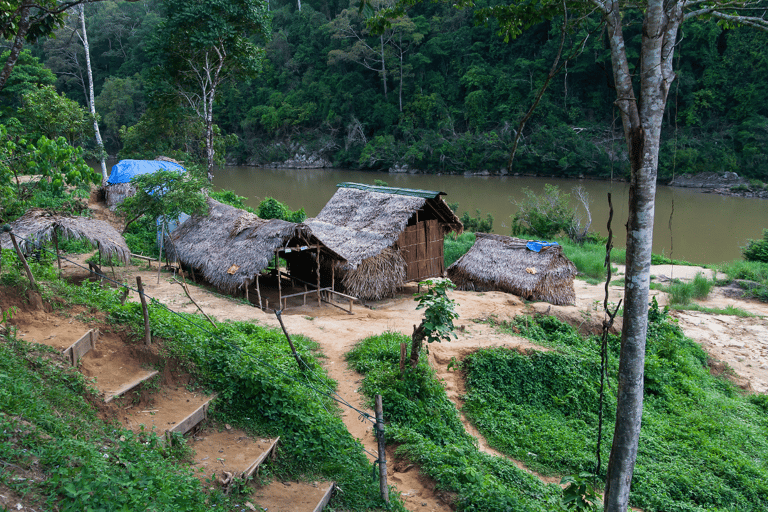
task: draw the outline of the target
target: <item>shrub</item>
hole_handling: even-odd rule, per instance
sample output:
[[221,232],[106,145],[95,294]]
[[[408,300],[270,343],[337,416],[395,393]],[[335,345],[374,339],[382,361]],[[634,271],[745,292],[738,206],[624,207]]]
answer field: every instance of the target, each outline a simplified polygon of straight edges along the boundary
[[284,204],[271,197],[266,197],[259,205],[255,213],[262,219],[280,219],[285,221],[298,223],[303,222],[306,218],[306,214],[303,208],[296,211],[292,211]]
[[763,229],[763,239],[754,240],[750,239],[746,247],[743,248],[742,252],[746,261],[756,261],[766,263],[768,263],[768,229]]

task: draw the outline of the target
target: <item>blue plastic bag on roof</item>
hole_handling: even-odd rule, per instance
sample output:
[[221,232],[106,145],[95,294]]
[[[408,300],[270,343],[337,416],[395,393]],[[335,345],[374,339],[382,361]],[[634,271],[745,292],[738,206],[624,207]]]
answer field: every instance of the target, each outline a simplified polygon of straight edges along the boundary
[[538,241],[530,241],[525,245],[528,249],[538,253],[542,250],[542,248],[551,246],[555,246],[560,245],[556,242]]
[[187,172],[183,166],[172,162],[156,160],[134,160],[129,159],[122,160],[117,164],[113,166],[108,180],[108,184],[129,183],[134,176],[152,173],[162,170],[168,170],[182,172]]

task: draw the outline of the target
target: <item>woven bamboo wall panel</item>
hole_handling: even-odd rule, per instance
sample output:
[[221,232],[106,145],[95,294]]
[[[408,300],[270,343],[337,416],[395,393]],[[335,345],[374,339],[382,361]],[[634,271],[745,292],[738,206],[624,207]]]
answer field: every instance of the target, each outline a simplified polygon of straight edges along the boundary
[[406,281],[419,281],[429,277],[437,277],[442,276],[444,270],[443,253],[443,234],[438,219],[419,222],[415,225],[409,226],[401,233],[398,243],[401,253],[407,265],[406,276]]

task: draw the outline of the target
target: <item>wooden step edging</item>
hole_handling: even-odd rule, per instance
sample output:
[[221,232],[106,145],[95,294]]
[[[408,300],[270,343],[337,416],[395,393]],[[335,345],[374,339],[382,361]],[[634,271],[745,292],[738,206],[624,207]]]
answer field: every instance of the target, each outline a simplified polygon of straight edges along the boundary
[[241,479],[245,480],[253,475],[268,456],[272,453],[273,459],[275,455],[274,451],[277,444],[281,437],[277,437],[272,443],[269,448],[262,453],[248,468],[239,475]]
[[322,512],[324,508],[329,502],[332,496],[336,486],[335,482],[331,482],[331,484],[329,488],[326,492],[323,497],[318,504],[313,510],[312,512]]
[[105,397],[105,403],[108,403],[136,387],[142,383],[150,379],[159,374],[159,371],[153,371],[129,383],[124,385],[117,390],[112,392],[110,396]]
[[98,330],[91,329],[83,336],[62,352],[64,356],[68,358],[73,366],[76,366],[79,359],[93,349],[95,349],[96,341],[98,340],[99,332]]
[[177,433],[184,435],[207,418],[207,412],[211,401],[215,399],[216,395],[211,397],[196,410],[174,426],[166,431],[165,435],[167,440],[170,441],[171,433]]

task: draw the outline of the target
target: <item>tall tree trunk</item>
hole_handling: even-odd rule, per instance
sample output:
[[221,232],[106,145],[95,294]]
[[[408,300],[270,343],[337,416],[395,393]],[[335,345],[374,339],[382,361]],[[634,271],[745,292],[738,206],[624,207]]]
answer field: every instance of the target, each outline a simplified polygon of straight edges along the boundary
[[403,61],[402,38],[402,33],[400,33],[399,38],[399,48],[400,68],[400,72],[399,95],[399,111],[402,112],[403,110],[402,100],[403,80]]
[[381,66],[381,73],[382,77],[385,100],[388,99],[387,83],[386,78],[385,52],[384,48],[383,33],[380,37],[380,44]]
[[205,139],[207,159],[207,175],[210,182],[213,178],[212,170],[214,165],[214,154],[215,152],[213,144],[213,117],[212,115],[213,103],[215,95],[215,90],[212,86],[209,92],[204,99],[205,133]]
[[648,314],[648,306],[656,185],[661,125],[669,87],[674,77],[672,70],[672,59],[677,32],[682,18],[682,12],[679,5],[670,7],[670,12],[665,12],[663,0],[649,0],[644,20],[640,70],[640,104],[636,101],[624,45],[618,1],[612,2],[612,9],[608,9],[607,20],[618,106],[620,110],[629,151],[631,168],[626,253],[625,300],[617,392],[617,416],[608,466],[604,505],[606,512],[626,512],[628,504],[631,482],[637,455],[643,407],[644,367]]
[[23,47],[26,35],[29,29],[30,23],[30,5],[25,5],[20,11],[19,22],[13,44],[11,48],[10,53],[3,68],[0,72],[0,90],[3,89],[10,75]]
[[90,112],[92,116],[96,142],[100,155],[100,161],[102,173],[102,186],[106,186],[108,178],[104,155],[104,147],[99,128],[98,121],[96,116],[93,81],[91,64],[89,50],[89,45],[85,22],[84,9],[84,5],[79,5],[79,12],[82,34],[82,38],[85,54],[88,83],[89,102]]

